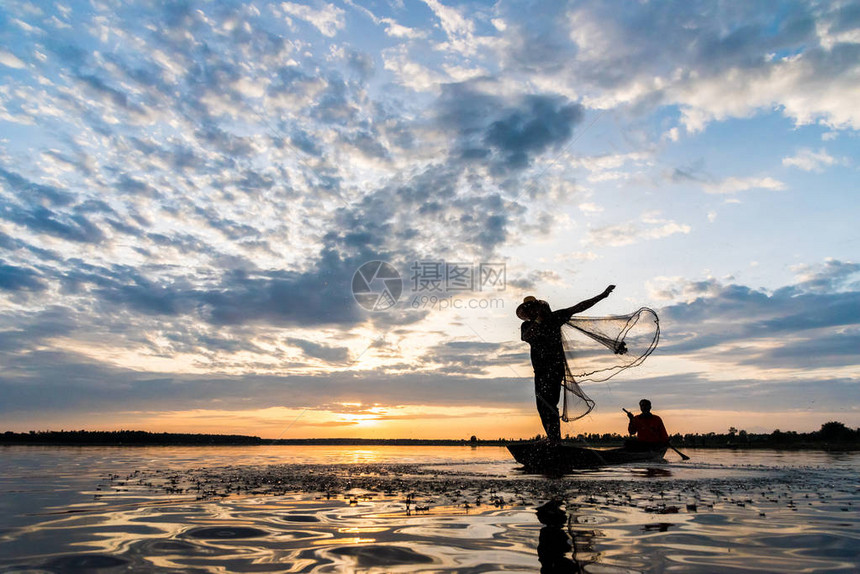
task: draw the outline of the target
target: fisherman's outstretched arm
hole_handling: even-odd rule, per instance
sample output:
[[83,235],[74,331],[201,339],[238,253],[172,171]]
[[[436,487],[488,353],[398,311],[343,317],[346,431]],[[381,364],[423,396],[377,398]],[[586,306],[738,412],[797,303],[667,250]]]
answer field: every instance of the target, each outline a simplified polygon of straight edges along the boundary
[[602,293],[590,299],[588,299],[566,309],[560,311],[566,315],[573,315],[584,311],[590,308],[600,301],[608,297],[610,293],[615,289],[615,285],[609,285]]

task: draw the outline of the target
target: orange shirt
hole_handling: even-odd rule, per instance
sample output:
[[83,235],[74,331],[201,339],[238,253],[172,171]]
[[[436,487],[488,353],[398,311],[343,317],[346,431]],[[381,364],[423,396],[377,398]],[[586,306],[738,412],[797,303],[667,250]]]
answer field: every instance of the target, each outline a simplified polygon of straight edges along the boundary
[[662,420],[659,416],[652,414],[646,417],[640,414],[633,417],[629,424],[628,429],[629,433],[637,435],[637,439],[643,442],[658,443],[666,443],[670,440]]

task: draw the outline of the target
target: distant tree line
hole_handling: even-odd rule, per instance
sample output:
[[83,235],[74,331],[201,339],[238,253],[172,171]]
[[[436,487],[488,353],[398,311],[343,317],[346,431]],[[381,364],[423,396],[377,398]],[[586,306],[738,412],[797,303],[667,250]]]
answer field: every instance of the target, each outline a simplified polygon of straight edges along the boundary
[[238,435],[202,434],[180,433],[152,433],[144,431],[125,430],[115,431],[88,431],[84,430],[72,431],[31,431],[24,433],[5,432],[0,438],[0,443],[9,444],[89,445],[247,445],[262,444],[264,441],[258,437]]
[[[129,430],[111,431],[62,430],[58,431],[31,431],[24,433],[6,432],[0,435],[0,444],[155,446],[159,445],[218,446],[289,445],[386,445],[409,446],[500,446],[540,439],[540,435],[526,439],[480,439],[474,435],[469,439],[366,439],[358,438],[264,439],[257,436],[178,433],[155,433]],[[716,448],[778,448],[783,449],[800,448],[860,450],[860,429],[851,429],[836,420],[822,424],[820,430],[808,433],[776,430],[770,433],[751,433],[731,427],[727,433],[676,434],[671,437],[672,444],[677,447]],[[565,437],[570,441],[591,447],[606,447],[621,446],[629,436],[612,433],[589,433]]]
[[[819,448],[860,449],[860,429],[852,429],[840,422],[832,421],[823,424],[819,430],[807,433],[775,430],[770,433],[750,433],[731,426],[726,433],[684,434],[676,434],[671,437],[672,444],[677,447],[716,448]],[[596,446],[620,446],[629,437],[615,433],[608,434],[580,434],[570,439]]]
[[687,434],[680,437],[679,443],[692,447],[743,448],[803,448],[808,446],[818,448],[860,448],[860,429],[852,429],[837,421],[831,421],[823,424],[819,430],[808,433],[800,433],[793,431],[782,431],[778,429],[766,434],[752,433],[731,426],[725,434],[708,433],[703,435],[696,434]]
[[84,430],[36,431],[32,430],[24,433],[6,432],[0,435],[0,444],[85,445],[149,446],[168,445],[174,446],[183,445],[242,446],[265,445],[327,445],[331,446],[344,445],[448,445],[453,446],[471,444],[465,439],[438,440],[434,439],[373,439],[351,438],[265,439],[256,436],[209,434],[171,433],[154,433],[143,431],[124,430],[116,431],[88,431]]

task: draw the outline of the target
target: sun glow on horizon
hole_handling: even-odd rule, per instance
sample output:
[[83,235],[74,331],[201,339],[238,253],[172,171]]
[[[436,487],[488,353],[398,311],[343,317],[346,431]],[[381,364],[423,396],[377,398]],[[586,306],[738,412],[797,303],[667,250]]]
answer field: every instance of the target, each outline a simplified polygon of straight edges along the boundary
[[[81,425],[65,419],[33,420],[10,424],[8,429],[13,431],[74,429],[112,431],[121,429],[198,434],[236,434],[260,437],[267,440],[297,438],[443,439],[467,440],[473,435],[481,439],[514,439],[529,438],[544,433],[537,415],[528,404],[518,410],[468,407],[410,406],[387,406],[375,405],[362,412],[346,412],[342,410],[319,410],[276,407],[242,410],[197,409],[182,411],[99,413],[92,413],[89,424]],[[768,412],[695,409],[654,409],[664,420],[670,434],[725,432],[730,426],[753,433],[768,433],[774,430],[808,432],[818,430],[824,422],[850,420],[858,415],[857,407],[839,412],[823,412],[800,409]],[[585,418],[562,426],[562,434],[626,434],[627,419],[623,412],[598,408]],[[351,408],[362,408],[359,403],[351,403]]]

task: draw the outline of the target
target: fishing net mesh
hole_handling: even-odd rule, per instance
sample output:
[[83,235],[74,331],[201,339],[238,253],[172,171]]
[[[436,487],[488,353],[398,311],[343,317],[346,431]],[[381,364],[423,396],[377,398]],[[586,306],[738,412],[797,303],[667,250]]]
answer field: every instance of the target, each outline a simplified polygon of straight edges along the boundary
[[580,383],[606,381],[624,370],[641,364],[657,347],[660,333],[659,320],[653,309],[644,307],[628,315],[597,317],[587,317],[573,316],[562,328],[562,337],[567,361],[564,385],[564,398],[561,418],[566,422],[577,420],[590,413],[595,404],[580,387]]

